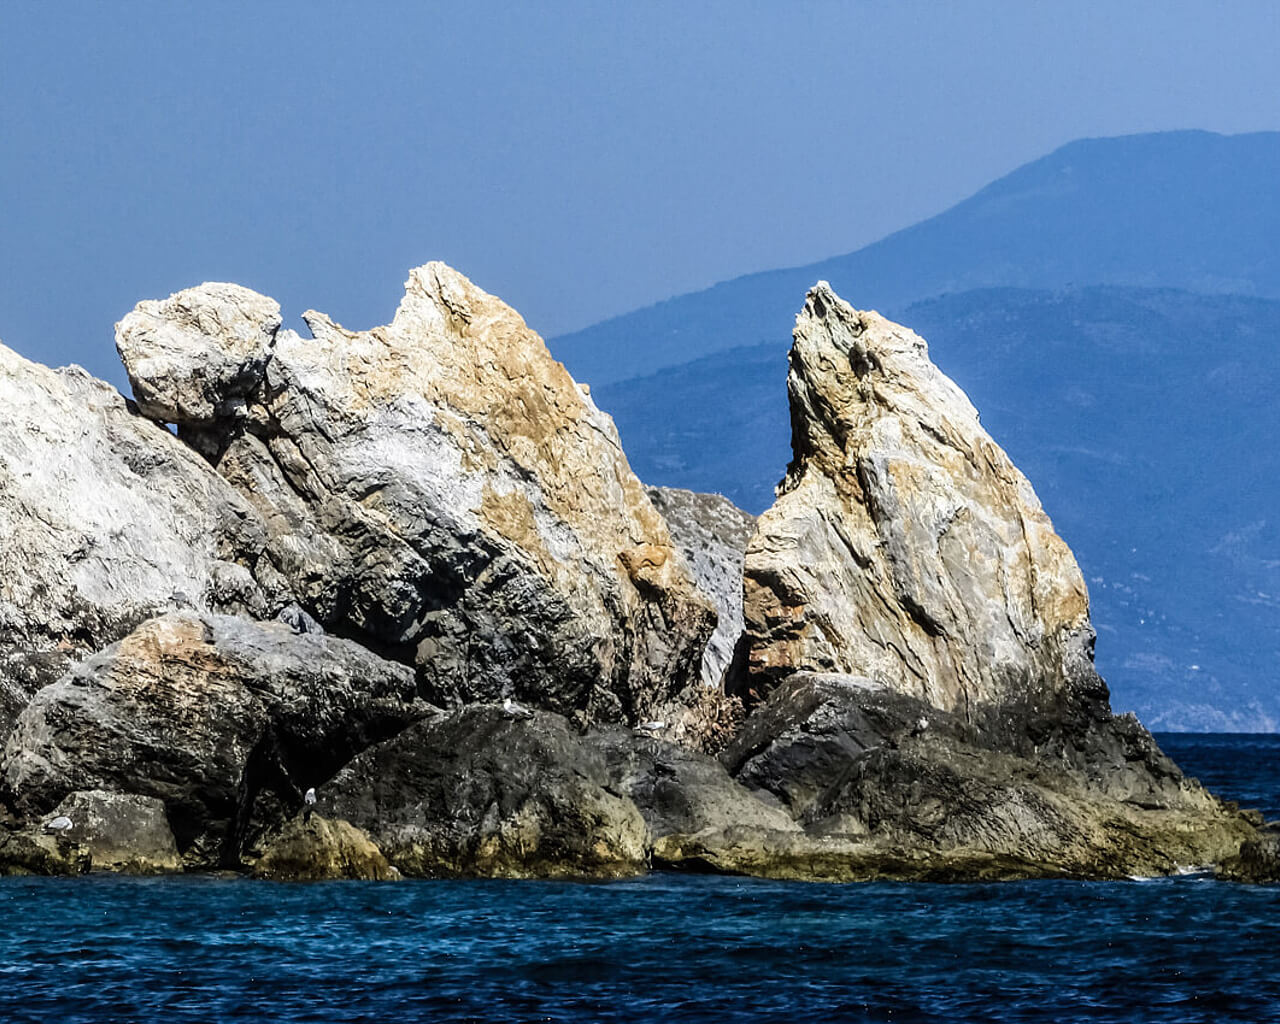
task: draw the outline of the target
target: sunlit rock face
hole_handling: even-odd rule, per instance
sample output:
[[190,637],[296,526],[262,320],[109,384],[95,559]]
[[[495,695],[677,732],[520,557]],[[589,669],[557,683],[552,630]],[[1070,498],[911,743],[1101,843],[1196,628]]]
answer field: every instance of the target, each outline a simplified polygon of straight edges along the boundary
[[745,559],[747,685],[762,697],[781,677],[796,671],[834,672],[869,677],[942,709],[964,711],[978,704],[1035,703],[1076,686],[1106,695],[1093,669],[1087,592],[1075,560],[1044,512],[1030,484],[983,429],[977,413],[960,389],[931,363],[924,339],[873,312],[855,311],[823,282],[811,290],[796,323],[788,383],[793,432],[793,458],[774,505],[760,518]]
[[0,345],[0,623],[0,744],[24,704],[37,689],[59,677],[76,661],[116,641],[149,616],[174,608],[208,609],[264,617],[273,615],[290,600],[286,585],[265,556],[268,530],[252,506],[204,461],[165,429],[138,414],[115,389],[75,366],[57,370],[33,363]]
[[[225,285],[203,285],[161,303],[145,303],[119,326],[118,347],[146,407],[177,423],[180,434],[206,454],[268,524],[270,553],[306,608],[327,627],[416,666],[422,694],[441,704],[514,697],[590,720],[636,720],[698,679],[702,653],[716,620],[710,601],[698,591],[661,518],[627,465],[615,428],[512,309],[442,263],[414,269],[392,323],[364,332],[346,331],[321,313],[303,314],[313,338],[280,329],[276,304],[238,295],[229,313]],[[268,349],[257,383],[246,388],[241,370]],[[211,358],[226,371],[200,377],[192,364]]]

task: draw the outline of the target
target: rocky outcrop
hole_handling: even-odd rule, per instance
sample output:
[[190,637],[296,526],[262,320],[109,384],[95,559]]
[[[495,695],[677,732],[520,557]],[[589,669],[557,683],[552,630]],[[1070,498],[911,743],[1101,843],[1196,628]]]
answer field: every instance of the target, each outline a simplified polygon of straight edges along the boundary
[[[119,324],[118,346],[145,404],[206,453],[268,523],[271,553],[307,610],[326,626],[416,666],[424,693],[436,703],[451,704],[511,697],[600,721],[636,721],[694,681],[715,614],[694,584],[661,519],[626,463],[614,427],[514,311],[441,263],[414,269],[392,324],[365,332],[346,331],[318,312],[304,313],[312,339],[279,329],[275,304],[238,295],[229,314],[226,286],[207,285],[143,307]],[[271,351],[255,387],[244,384],[265,349]],[[200,374],[212,351],[217,373]]]
[[644,819],[650,845],[673,836],[685,836],[732,828],[761,831],[800,832],[800,828],[769,794],[763,793],[763,800],[729,776],[724,766],[716,759],[678,744],[632,732],[611,730],[585,736],[585,742],[603,755],[611,790],[624,795],[636,805]]
[[234,867],[263,831],[298,811],[304,790],[326,779],[361,750],[396,733],[429,711],[416,698],[411,670],[376,657],[348,640],[295,632],[282,624],[253,622],[234,617],[178,612],[153,619],[41,691],[21,714],[4,750],[0,769],[11,806],[28,819],[50,812],[76,790],[96,790],[153,798],[162,803],[185,864],[190,867]]
[[92,869],[131,874],[153,874],[181,871],[182,863],[163,803],[157,798],[93,790],[72,792],[51,814],[51,818],[66,817],[71,823],[64,833],[66,839],[83,847],[89,854]]
[[1257,884],[1267,884],[1280,882],[1280,822],[1270,822],[1242,844],[1237,854],[1224,859],[1216,868],[1215,875],[1221,880]]
[[538,711],[529,718],[511,716],[498,706],[475,706],[420,722],[393,739],[356,758],[323,789],[328,811],[364,830],[402,874],[423,877],[561,877],[612,878],[636,874],[646,869],[646,827],[636,805],[612,787],[604,757],[581,738],[561,716]]
[[701,678],[704,686],[721,687],[743,629],[743,562],[746,548],[755,528],[755,518],[719,494],[704,494],[676,488],[648,487],[647,492],[655,507],[668,524],[673,540],[689,566],[696,584],[715,604],[718,618],[716,627],[703,653]]
[[90,851],[80,844],[59,836],[48,834],[38,826],[28,828],[9,832],[0,827],[0,876],[72,876],[86,874],[92,865]]
[[76,661],[116,641],[142,621],[167,609],[185,607],[268,617],[289,601],[286,587],[263,555],[268,533],[253,508],[202,460],[163,428],[136,414],[115,390],[76,367],[54,370],[30,362],[0,345],[0,584],[0,744],[17,714],[36,690],[62,675]]
[[344,880],[391,881],[401,877],[364,832],[341,820],[332,821],[315,815],[306,820],[295,818],[287,822],[279,834],[273,837],[253,866],[253,877],[291,882]]
[[116,326],[117,350],[127,370],[134,395],[142,414],[161,422],[203,427],[245,415],[247,399],[260,384],[282,319],[277,302],[235,284],[208,284],[199,289],[180,292],[163,301],[143,301]]
[[[993,724],[970,725],[961,714],[946,712],[866,678],[800,673],[789,678],[749,720],[722,760],[740,783],[777,800],[819,845],[811,851],[802,840],[787,840],[780,876],[793,877],[786,864],[837,844],[848,848],[850,877],[963,878],[981,864],[980,877],[1063,876],[1097,878],[1161,874],[1212,863],[1232,855],[1253,832],[1246,818],[1216,800],[1156,752],[1112,765],[1122,775],[1109,787],[1098,784],[1097,773],[1027,751]],[[740,856],[749,867],[766,854],[740,835],[704,843],[725,870]]]
[[978,704],[1033,703],[1077,686],[1095,689],[1087,595],[1080,571],[1065,543],[1055,533],[1029,483],[982,428],[966,396],[930,362],[923,339],[873,312],[855,311],[822,282],[811,291],[796,323],[788,383],[793,429],[793,459],[774,506],[761,516],[745,558],[745,611],[750,682],[761,698],[777,680],[797,670],[865,675],[944,710],[961,712]]

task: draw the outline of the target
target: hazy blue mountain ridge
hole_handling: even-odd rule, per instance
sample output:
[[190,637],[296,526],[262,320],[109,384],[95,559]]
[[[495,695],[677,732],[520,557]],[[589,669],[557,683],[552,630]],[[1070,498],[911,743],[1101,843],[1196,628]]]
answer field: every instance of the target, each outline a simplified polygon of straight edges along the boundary
[[577,378],[595,386],[648,374],[721,350],[785,339],[809,286],[823,278],[858,308],[900,309],[919,299],[982,287],[1056,288],[1070,285],[1117,284],[1280,298],[1280,188],[1280,132],[1229,136],[1189,131],[1076,141],[1018,169],[941,214],[852,253],[804,266],[747,275],[552,339],[551,348]]
[[1135,708],[1153,728],[1236,730],[1280,728],[1274,673],[1280,647],[1280,454],[1280,173],[1280,132],[1228,137],[1202,131],[1075,142],[1002,178],[951,210],[857,252],[811,265],[744,277],[551,340],[552,349],[615,417],[632,466],[646,482],[722,492],[752,512],[767,508],[790,455],[785,379],[791,325],[809,286],[823,278],[859,308],[877,308],[926,337],[935,361],[967,391],[994,436],[1027,474],[1090,579],[1100,663],[1120,708]]

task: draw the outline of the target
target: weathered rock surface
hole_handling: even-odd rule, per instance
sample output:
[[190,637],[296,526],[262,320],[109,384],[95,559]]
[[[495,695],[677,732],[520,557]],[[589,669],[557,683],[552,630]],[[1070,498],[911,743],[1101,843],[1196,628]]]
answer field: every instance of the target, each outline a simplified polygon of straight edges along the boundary
[[689,566],[696,584],[715,604],[718,616],[717,625],[703,653],[701,678],[704,686],[721,687],[743,627],[743,562],[746,548],[755,528],[755,518],[719,494],[704,494],[676,488],[648,487],[647,492],[655,507],[667,522],[673,540]]
[[86,847],[62,837],[45,834],[38,826],[10,832],[0,828],[0,876],[23,876],[28,875],[51,876],[82,875],[90,870],[91,860],[90,852]]
[[[119,346],[135,385],[253,502],[271,530],[270,550],[307,610],[326,626],[416,665],[426,696],[445,705],[512,696],[566,713],[581,712],[589,719],[635,721],[694,681],[715,614],[694,585],[661,519],[626,463],[614,427],[514,311],[441,263],[414,269],[393,323],[365,332],[346,331],[318,312],[303,314],[314,338],[278,329],[274,303],[236,303],[258,326],[218,331],[226,298],[213,285],[192,289],[121,323]],[[235,382],[185,417],[196,368],[213,351],[225,350],[227,365],[243,366],[241,336],[275,340],[256,390]],[[164,337],[163,358],[152,359],[149,338]],[[231,413],[206,424],[204,406]],[[172,319],[171,332],[155,321]]]
[[203,425],[244,415],[246,398],[260,383],[282,320],[278,303],[238,285],[215,283],[175,294],[166,300],[142,302],[116,326],[117,351],[125,365],[138,406],[145,415],[163,422]]
[[406,875],[434,877],[622,877],[646,869],[646,826],[635,804],[612,787],[604,757],[573,731],[562,716],[537,711],[530,719],[508,717],[499,706],[477,705],[420,722],[393,739],[358,756],[323,789],[326,810],[366,831],[392,864]]
[[401,876],[364,832],[344,821],[312,816],[307,822],[297,817],[287,822],[280,833],[272,839],[251,870],[254,877],[278,881],[296,881],[357,880],[380,881],[398,880]]
[[133,874],[151,874],[180,871],[183,865],[162,802],[152,797],[92,790],[73,792],[51,813],[51,817],[66,816],[73,824],[65,833],[67,839],[88,850],[92,869]]
[[733,779],[719,760],[677,744],[617,729],[588,734],[583,742],[603,755],[611,790],[627,797],[638,807],[648,829],[650,843],[674,835],[691,835],[711,830],[736,828],[799,833],[800,827],[770,794],[764,793],[765,801]]
[[286,589],[263,556],[267,530],[252,508],[206,463],[164,429],[133,412],[114,389],[76,367],[53,370],[28,361],[0,345],[0,594],[0,744],[21,708],[38,688],[58,678],[76,661],[119,639],[143,620],[173,607],[191,607],[267,617],[288,601]]
[[26,818],[46,814],[77,789],[152,797],[162,802],[186,866],[234,867],[263,830],[297,811],[304,790],[328,778],[354,755],[422,717],[429,709],[416,699],[411,670],[376,657],[352,642],[326,636],[298,634],[279,623],[257,623],[234,617],[178,612],[155,618],[38,693],[18,719],[0,763],[9,802]]
[[1065,543],[1056,535],[1029,483],[985,432],[965,395],[930,362],[923,339],[873,312],[857,312],[821,282],[810,293],[796,323],[788,383],[795,453],[774,506],[761,516],[745,558],[745,605],[751,685],[762,696],[777,679],[798,670],[866,675],[945,710],[958,711],[979,703],[1030,702],[1077,684],[1095,688],[1087,593],[1079,570]]
[[986,720],[981,727],[865,678],[797,673],[776,689],[722,758],[738,781],[777,800],[819,845],[810,850],[804,841],[763,837],[754,847],[749,835],[702,837],[701,851],[686,844],[684,855],[701,857],[723,869],[761,871],[775,846],[781,877],[795,877],[812,852],[825,877],[838,877],[831,840],[849,856],[848,877],[1008,877],[1048,876],[1115,877],[1168,873],[1229,858],[1253,832],[1247,819],[1180,775],[1173,763],[1137,748],[1123,781],[1107,790],[1090,772],[1072,766],[1056,748],[1049,757],[1022,750],[1022,739]]
[[1225,859],[1216,867],[1215,876],[1222,880],[1257,884],[1280,882],[1280,822],[1270,822],[1242,844],[1237,855]]

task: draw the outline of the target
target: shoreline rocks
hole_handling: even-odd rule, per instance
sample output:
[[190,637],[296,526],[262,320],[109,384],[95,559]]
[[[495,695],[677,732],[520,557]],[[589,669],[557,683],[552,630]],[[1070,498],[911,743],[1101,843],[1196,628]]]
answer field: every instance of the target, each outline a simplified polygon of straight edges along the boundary
[[234,285],[208,284],[140,305],[116,327],[137,405],[77,370],[50,371],[0,349],[0,536],[0,874],[235,870],[278,881],[415,877],[624,878],[657,868],[808,880],[1122,878],[1217,864],[1220,878],[1276,878],[1273,833],[1185,778],[1133,716],[1115,716],[1093,662],[1087,593],[1078,567],[1030,488],[914,334],[815,286],[797,320],[789,383],[795,456],[773,507],[756,521],[719,497],[643,486],[630,471],[612,424],[512,309],[441,263],[413,270],[393,321],[358,333],[309,311],[310,340],[284,329],[276,302]]

